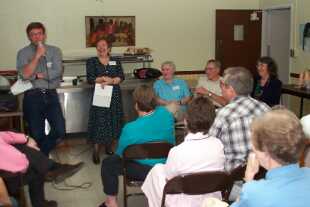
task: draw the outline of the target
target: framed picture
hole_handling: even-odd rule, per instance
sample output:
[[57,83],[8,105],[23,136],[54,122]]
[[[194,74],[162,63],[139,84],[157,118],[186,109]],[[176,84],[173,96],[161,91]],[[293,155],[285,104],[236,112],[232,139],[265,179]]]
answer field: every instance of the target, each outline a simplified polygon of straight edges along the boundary
[[96,41],[100,38],[104,38],[112,43],[112,47],[125,46],[135,46],[135,16],[85,16],[86,38],[86,47],[95,47]]

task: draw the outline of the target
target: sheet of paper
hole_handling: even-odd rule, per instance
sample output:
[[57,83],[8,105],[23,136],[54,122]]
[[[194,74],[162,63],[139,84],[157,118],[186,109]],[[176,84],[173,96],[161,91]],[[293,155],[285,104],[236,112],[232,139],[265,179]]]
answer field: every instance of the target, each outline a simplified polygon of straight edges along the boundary
[[113,88],[113,86],[108,86],[110,85],[105,86],[102,88],[101,84],[96,84],[93,98],[93,103],[92,103],[94,106],[103,107],[109,108],[110,106],[112,94]]

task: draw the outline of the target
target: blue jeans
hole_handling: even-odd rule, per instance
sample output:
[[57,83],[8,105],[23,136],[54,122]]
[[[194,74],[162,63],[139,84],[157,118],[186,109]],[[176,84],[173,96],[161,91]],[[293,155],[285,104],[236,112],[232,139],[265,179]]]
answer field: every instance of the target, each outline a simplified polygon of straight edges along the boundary
[[[59,100],[58,95],[55,89],[44,90],[38,89],[31,89],[33,90],[26,91],[24,96],[23,105],[24,116],[26,121],[28,124],[30,136],[34,138],[38,144],[42,152],[47,156],[51,150],[55,148],[57,141],[65,136],[65,123]],[[48,121],[51,129],[48,135],[45,134],[45,120]]]

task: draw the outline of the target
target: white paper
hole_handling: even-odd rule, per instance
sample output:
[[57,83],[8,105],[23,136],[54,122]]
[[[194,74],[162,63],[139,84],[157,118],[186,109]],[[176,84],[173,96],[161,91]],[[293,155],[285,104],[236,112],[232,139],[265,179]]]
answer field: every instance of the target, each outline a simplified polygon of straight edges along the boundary
[[26,80],[18,79],[11,87],[10,89],[13,95],[17,95],[21,93],[23,93],[28,90],[32,88],[33,87],[32,83],[28,80]]
[[103,107],[109,108],[110,106],[112,94],[113,88],[113,86],[107,85],[102,88],[101,84],[96,84],[93,98],[93,103],[92,103],[94,106]]

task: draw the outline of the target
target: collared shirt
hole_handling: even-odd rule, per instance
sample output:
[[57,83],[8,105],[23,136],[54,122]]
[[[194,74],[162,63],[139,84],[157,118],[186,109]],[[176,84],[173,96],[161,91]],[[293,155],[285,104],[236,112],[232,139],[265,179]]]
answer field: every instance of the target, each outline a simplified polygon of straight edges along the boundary
[[[63,71],[62,66],[62,55],[60,49],[54,46],[44,45],[46,48],[46,55],[40,58],[38,64],[29,80],[33,83],[34,88],[47,89],[54,89],[59,87]],[[36,45],[31,44],[18,51],[17,58],[17,69],[19,73],[19,76],[23,78],[23,69],[25,65],[29,64],[35,55],[36,51]],[[44,79],[36,79],[36,73],[44,73]]]
[[266,178],[258,181],[251,181],[247,183],[243,186],[239,201],[232,204],[231,207],[298,207],[304,207],[309,206],[310,190],[310,168],[301,168],[296,164],[292,164],[272,169],[267,172]]
[[[166,108],[162,106],[158,106],[151,114],[139,117],[134,121],[127,123],[122,130],[118,145],[116,152],[117,155],[121,156],[126,147],[133,144],[138,144],[157,141],[165,141],[170,143],[175,144],[174,127],[174,119],[172,114]],[[153,165],[157,163],[164,163],[166,159],[149,159],[145,160],[137,160],[140,164]]]
[[269,110],[269,107],[264,103],[258,101],[250,97],[246,96],[238,96],[233,99],[229,104],[219,110],[216,117],[214,122],[209,131],[210,135],[217,137],[221,140],[224,146],[224,151],[226,159],[225,164],[225,170],[231,170],[246,161],[246,158],[251,149],[250,138],[250,125],[254,117],[260,116],[260,115]]
[[[157,80],[154,84],[154,90],[157,96],[162,99],[166,101],[179,101],[184,98],[187,97],[191,96],[191,94],[188,86],[186,82],[187,81],[185,81],[181,79],[173,79],[171,83],[167,83],[165,80],[161,79],[159,80]],[[184,106],[183,109],[185,109]]]

